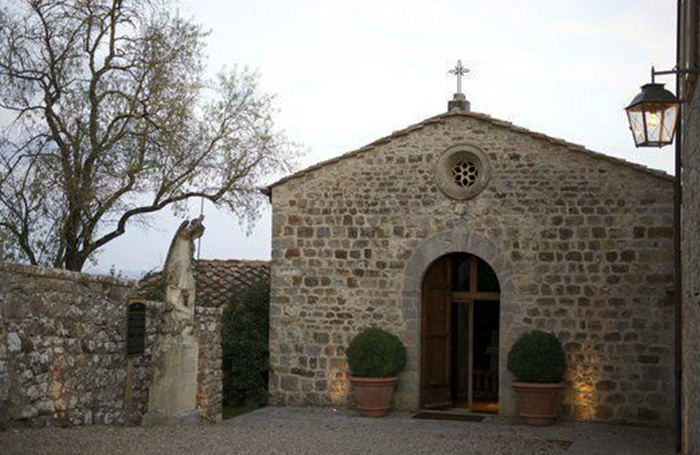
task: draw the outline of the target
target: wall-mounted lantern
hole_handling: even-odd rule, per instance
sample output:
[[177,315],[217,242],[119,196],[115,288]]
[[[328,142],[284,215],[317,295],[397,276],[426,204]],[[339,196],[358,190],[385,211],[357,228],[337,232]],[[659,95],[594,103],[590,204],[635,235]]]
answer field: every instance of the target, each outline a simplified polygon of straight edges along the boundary
[[681,70],[657,71],[652,67],[652,82],[642,86],[639,94],[635,96],[630,105],[625,108],[633,138],[637,147],[662,147],[673,142],[679,118],[680,108],[682,101],[671,92],[665,89],[663,84],[655,83],[655,76],[667,74],[683,74],[697,71]]

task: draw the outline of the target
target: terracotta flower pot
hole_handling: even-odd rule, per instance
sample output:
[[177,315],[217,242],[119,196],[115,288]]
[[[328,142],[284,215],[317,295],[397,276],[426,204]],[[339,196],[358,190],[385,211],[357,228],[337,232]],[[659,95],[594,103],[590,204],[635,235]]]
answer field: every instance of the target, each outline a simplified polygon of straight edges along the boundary
[[357,408],[363,416],[370,417],[381,417],[387,414],[390,408],[394,392],[398,381],[398,377],[386,378],[375,378],[355,377],[353,376],[349,378],[354,390]]
[[562,392],[564,388],[564,383],[537,383],[513,382],[512,386],[516,393],[518,406],[519,410],[519,414],[525,424],[536,426],[542,426],[551,425],[556,419],[558,415],[562,400]]

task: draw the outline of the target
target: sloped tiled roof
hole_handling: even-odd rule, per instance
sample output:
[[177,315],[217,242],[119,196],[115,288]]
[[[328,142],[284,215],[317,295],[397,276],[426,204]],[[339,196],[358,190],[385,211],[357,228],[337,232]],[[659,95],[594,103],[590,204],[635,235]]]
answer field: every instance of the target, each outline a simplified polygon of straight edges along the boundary
[[[214,259],[201,259],[195,261],[196,304],[200,306],[213,307],[223,307],[230,301],[233,292],[239,291],[253,284],[257,279],[265,277],[269,278],[269,262],[261,260]],[[159,271],[148,275],[138,283],[144,297],[161,301],[164,297],[164,285],[162,281],[162,272]]]
[[483,121],[492,125],[522,134],[554,144],[559,145],[571,151],[585,154],[594,158],[604,160],[619,165],[625,166],[666,180],[673,181],[675,177],[664,172],[588,149],[584,146],[523,128],[506,121],[497,119],[488,115],[460,109],[454,109],[445,113],[431,117],[421,122],[396,131],[389,135],[376,140],[361,148],[318,163],[287,176],[271,184],[263,190],[269,196],[272,188],[293,179],[307,175],[318,169],[358,155],[374,149],[376,146],[390,142],[396,138],[407,135],[414,131],[419,130],[429,125],[442,123],[447,119],[453,117],[467,117]]
[[269,262],[260,260],[238,260],[232,259],[228,260],[209,259],[197,261],[195,275],[197,290],[197,301],[199,305],[220,307],[228,303],[233,292],[250,286],[258,279],[269,276]]

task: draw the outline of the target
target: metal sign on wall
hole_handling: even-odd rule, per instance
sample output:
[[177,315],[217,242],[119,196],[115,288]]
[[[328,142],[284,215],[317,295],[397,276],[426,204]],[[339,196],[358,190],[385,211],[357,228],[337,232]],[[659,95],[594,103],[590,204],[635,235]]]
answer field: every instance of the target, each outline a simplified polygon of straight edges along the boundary
[[137,356],[143,354],[145,346],[146,311],[145,300],[137,299],[128,299],[127,304],[126,356]]

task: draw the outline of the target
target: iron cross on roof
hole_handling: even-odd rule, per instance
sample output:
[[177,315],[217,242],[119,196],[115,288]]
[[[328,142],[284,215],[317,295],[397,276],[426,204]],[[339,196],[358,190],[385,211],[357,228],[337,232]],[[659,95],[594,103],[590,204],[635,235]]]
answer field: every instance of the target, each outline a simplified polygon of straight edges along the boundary
[[465,75],[471,70],[463,66],[461,60],[458,60],[457,64],[454,68],[449,71],[449,73],[455,75],[457,79],[457,93],[462,94],[462,85],[461,87],[462,77]]

